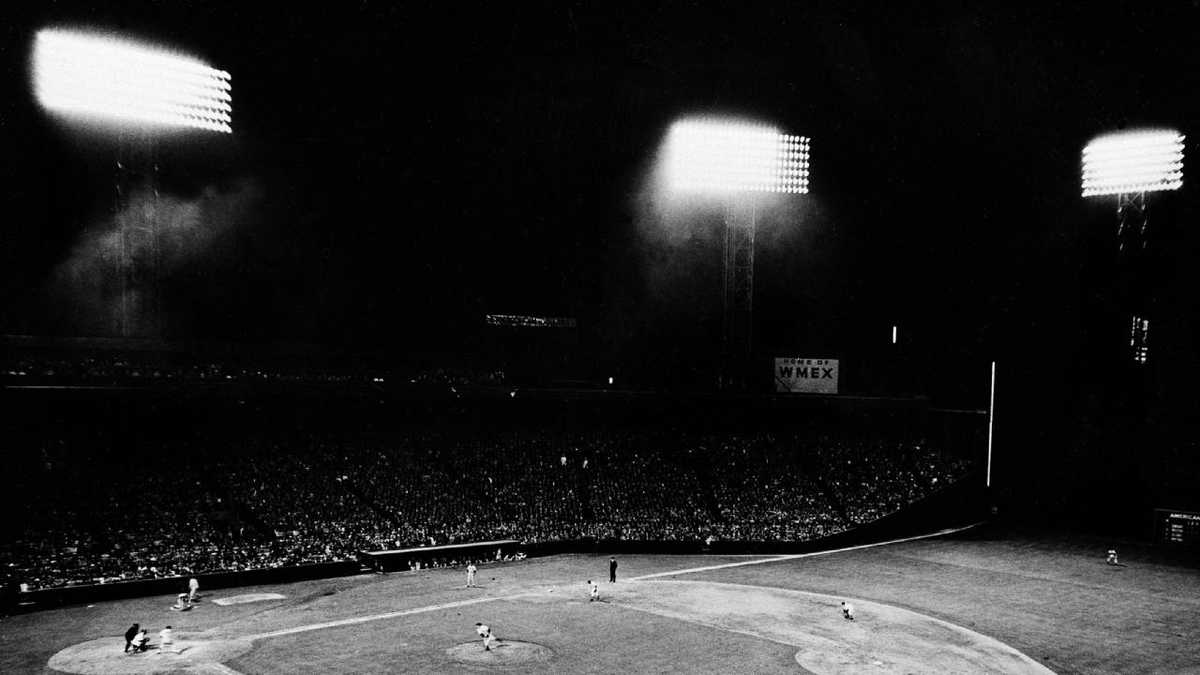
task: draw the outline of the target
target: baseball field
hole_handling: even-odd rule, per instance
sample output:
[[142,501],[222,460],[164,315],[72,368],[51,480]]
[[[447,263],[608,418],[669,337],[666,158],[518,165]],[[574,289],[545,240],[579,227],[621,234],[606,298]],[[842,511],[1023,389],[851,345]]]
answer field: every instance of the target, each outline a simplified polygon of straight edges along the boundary
[[[566,555],[481,565],[478,588],[467,588],[461,567],[337,578],[274,586],[205,591],[194,611],[171,612],[172,597],[153,597],[55,609],[6,617],[0,624],[0,673],[386,673],[390,672],[685,673],[975,673],[1117,673],[1200,672],[1200,568],[1192,559],[1121,541],[1123,567],[1106,565],[1103,551],[1115,543],[1095,537],[980,529],[813,554],[781,556],[621,556],[617,583],[608,582],[608,554]],[[135,621],[151,633],[150,650],[125,655],[123,632]],[[476,621],[489,625],[498,640],[488,652],[475,632]],[[159,646],[157,632],[170,623],[176,638],[173,645]],[[599,602],[590,601],[587,580],[600,582]],[[854,620],[845,620],[839,607],[844,600],[854,605]]]

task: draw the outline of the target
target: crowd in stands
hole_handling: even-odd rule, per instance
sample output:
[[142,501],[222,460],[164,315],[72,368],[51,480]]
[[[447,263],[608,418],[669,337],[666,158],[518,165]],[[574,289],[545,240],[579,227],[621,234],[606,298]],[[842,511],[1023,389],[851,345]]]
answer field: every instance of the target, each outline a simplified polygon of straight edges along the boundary
[[805,541],[833,534],[891,513],[963,477],[969,466],[919,439],[834,431],[725,434],[654,431],[614,431],[577,433],[448,431],[351,435],[246,436],[220,440],[155,441],[137,450],[103,445],[92,438],[58,439],[23,455],[34,459],[10,481],[6,507],[10,516],[0,558],[10,578],[30,589],[354,560],[359,551],[509,539],[531,544],[576,539],[682,541]]
[[145,354],[140,358],[125,354],[115,355],[72,356],[67,358],[41,357],[22,357],[5,360],[0,367],[0,376],[9,384],[62,382],[83,385],[117,385],[141,383],[192,383],[259,382],[344,384],[360,382],[378,383],[386,380],[382,376],[349,371],[261,366],[251,367],[202,359],[172,360]]
[[293,366],[257,364],[249,366],[186,355],[148,353],[141,354],[124,353],[81,355],[75,354],[60,357],[20,355],[0,359],[0,382],[13,385],[57,383],[100,386],[185,383],[191,384],[250,383],[372,385],[387,383],[424,387],[502,386],[507,378],[502,370],[481,368],[457,368],[412,366],[400,368],[321,368],[308,364]]
[[424,385],[470,386],[499,386],[505,384],[506,376],[503,370],[494,368],[444,367],[421,368],[406,372],[404,379],[411,384]]

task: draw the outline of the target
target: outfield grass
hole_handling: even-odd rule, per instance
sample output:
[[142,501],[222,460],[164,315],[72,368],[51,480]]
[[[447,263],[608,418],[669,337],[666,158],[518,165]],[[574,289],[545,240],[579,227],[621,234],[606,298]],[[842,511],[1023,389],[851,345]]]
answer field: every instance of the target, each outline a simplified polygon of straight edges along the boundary
[[[546,647],[551,660],[502,668],[508,672],[804,672],[796,657],[818,671],[901,672],[920,662],[932,671],[963,671],[959,662],[1002,672],[1036,672],[1036,666],[1004,652],[1004,644],[1059,673],[1200,672],[1200,574],[1195,568],[1157,557],[1152,550],[1125,552],[1126,569],[1104,565],[1102,541],[1020,535],[994,539],[937,539],[632,581],[640,576],[765,558],[730,556],[622,556],[618,585],[607,584],[607,555],[567,555],[480,567],[481,589],[466,589],[461,569],[363,576],[214,592],[207,600],[252,592],[278,592],[286,599],[225,606],[205,602],[188,614],[168,611],[172,598],[157,597],[59,609],[6,618],[0,624],[0,673],[49,672],[47,660],[60,650],[95,638],[96,657],[106,659],[111,639],[111,672],[164,670],[190,665],[169,655],[146,654],[122,659],[123,630],[136,620],[154,634],[169,622],[181,640],[211,641],[250,640],[247,652],[190,672],[293,673],[302,672],[487,672],[489,662],[463,662],[457,657],[478,644],[473,631],[475,621],[487,622],[499,637]],[[839,598],[852,598],[859,607],[860,619],[851,625],[836,612]],[[601,579],[602,603],[587,602],[586,579]]]

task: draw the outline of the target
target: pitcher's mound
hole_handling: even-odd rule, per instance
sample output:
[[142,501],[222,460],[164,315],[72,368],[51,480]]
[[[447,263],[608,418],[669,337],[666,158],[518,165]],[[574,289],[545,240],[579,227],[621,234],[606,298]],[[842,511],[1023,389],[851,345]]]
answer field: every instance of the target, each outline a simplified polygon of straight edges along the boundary
[[474,665],[485,665],[490,667],[503,666],[515,666],[533,663],[541,663],[549,661],[554,655],[553,650],[545,646],[529,642],[506,640],[493,643],[490,651],[484,650],[481,639],[457,645],[446,650],[447,656],[457,662]]
[[53,655],[47,665],[55,671],[84,675],[110,675],[164,673],[185,670],[204,672],[207,666],[218,664],[249,651],[252,642],[245,640],[208,640],[176,639],[171,649],[164,652],[155,647],[146,652],[126,654],[122,651],[124,640],[120,635],[88,641],[66,648]]

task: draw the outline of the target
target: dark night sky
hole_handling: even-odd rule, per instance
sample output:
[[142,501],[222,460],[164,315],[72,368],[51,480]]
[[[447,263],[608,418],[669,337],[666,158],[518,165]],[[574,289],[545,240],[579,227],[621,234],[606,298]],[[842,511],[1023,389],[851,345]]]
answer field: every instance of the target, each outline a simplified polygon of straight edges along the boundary
[[[1091,136],[1127,125],[1170,125],[1187,132],[1200,109],[1200,11],[1194,2],[1128,3],[1126,10],[1050,2],[1038,9],[1003,9],[992,3],[918,3],[914,9],[872,7],[877,3],[774,3],[755,8],[714,3],[528,4],[369,3],[292,6],[288,11],[193,3],[44,4],[0,28],[7,94],[0,103],[0,136],[5,144],[0,330],[12,333],[71,332],[53,289],[55,272],[109,208],[111,146],[48,119],[31,99],[25,72],[32,33],[42,25],[103,27],[181,48],[233,73],[235,136],[163,143],[163,186],[181,204],[205,199],[228,206],[206,235],[190,238],[167,274],[171,336],[425,349],[466,344],[487,311],[579,317],[582,342],[608,354],[702,353],[710,347],[718,296],[720,250],[711,218],[665,234],[647,217],[641,180],[666,127],[680,113],[725,111],[757,116],[813,138],[813,192],[765,219],[760,236],[756,307],[762,343],[787,354],[883,339],[896,321],[914,338],[983,355],[1033,352],[1076,336],[1088,236],[1113,224],[1111,204],[1078,196],[1079,150]],[[1191,213],[1194,189],[1163,197],[1165,212]]]

